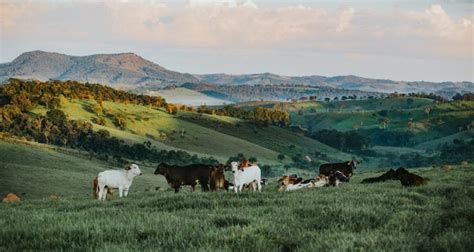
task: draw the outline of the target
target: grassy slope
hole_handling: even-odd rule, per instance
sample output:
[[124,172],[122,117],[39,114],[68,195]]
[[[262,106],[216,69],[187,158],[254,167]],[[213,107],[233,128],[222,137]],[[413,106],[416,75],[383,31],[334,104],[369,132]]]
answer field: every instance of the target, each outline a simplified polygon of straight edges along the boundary
[[[74,150],[62,149],[41,144],[9,142],[0,139],[0,176],[3,180],[0,184],[0,196],[12,192],[26,199],[46,197],[51,194],[62,196],[73,196],[85,198],[92,196],[92,179],[101,171],[108,169],[119,169],[122,167],[114,167],[109,164],[103,162],[95,159],[89,159],[86,154]],[[166,186],[165,179],[153,175],[154,167],[140,164],[142,171],[144,175],[136,179],[136,183],[129,194],[135,194],[146,189],[154,188],[157,186]]]
[[[76,197],[64,197],[59,200],[31,200],[10,204],[0,203],[0,221],[4,228],[0,229],[0,250],[44,250],[57,249],[144,250],[251,250],[266,251],[299,249],[303,251],[352,250],[396,251],[411,250],[471,251],[474,246],[474,241],[468,238],[474,236],[474,166],[450,169],[432,168],[414,169],[415,173],[430,178],[428,185],[415,188],[403,188],[398,182],[391,182],[368,185],[358,184],[362,178],[379,174],[372,173],[356,174],[351,182],[336,188],[305,189],[293,192],[277,192],[274,186],[267,186],[262,194],[247,192],[240,195],[222,192],[216,193],[201,193],[143,192],[137,188],[147,179],[138,178],[132,188],[130,197],[126,199],[115,199],[105,202],[99,202],[82,195],[70,194]],[[34,183],[40,183],[46,176],[39,174]]]
[[[110,131],[113,136],[127,140],[132,143],[142,143],[147,140],[151,140],[153,144],[162,149],[180,149],[206,156],[210,155],[222,161],[226,161],[229,157],[241,152],[249,156],[257,156],[262,161],[268,164],[274,164],[279,162],[275,159],[279,154],[275,151],[247,141],[180,119],[163,111],[142,106],[121,104],[108,102],[104,102],[104,108],[110,113],[114,114],[121,112],[127,115],[127,130],[121,130],[115,126],[111,118],[107,118],[105,127],[97,126],[97,128],[104,128]],[[89,107],[92,102],[88,101],[74,101],[69,103],[62,109],[73,119],[79,119],[87,121],[91,121],[96,115],[90,111]],[[45,109],[37,108],[34,112],[41,113],[45,113]],[[181,138],[181,130],[184,129],[185,133]],[[162,137],[164,133],[167,137]]]
[[[229,120],[223,121],[221,116],[205,115],[198,117],[193,116],[189,114],[182,114],[181,117],[197,124],[202,125],[207,128],[212,128],[222,133],[236,137],[285,154],[287,157],[291,157],[298,153],[312,154],[316,151],[323,153],[327,153],[328,157],[335,160],[341,160],[352,159],[351,155],[344,153],[324,144],[300,134],[275,126],[261,127],[256,127],[238,120]],[[296,145],[293,147],[289,147],[292,145]]]
[[[142,143],[149,140],[160,149],[174,150],[181,149],[202,156],[212,156],[221,161],[225,161],[231,156],[242,153],[249,157],[257,157],[260,162],[266,164],[281,164],[277,157],[280,152],[288,157],[283,163],[291,162],[289,158],[297,153],[312,153],[316,151],[327,154],[331,160],[344,160],[352,158],[352,156],[334,149],[317,141],[282,128],[272,126],[257,129],[253,126],[235,118],[211,115],[200,115],[188,112],[179,112],[177,116],[168,114],[164,111],[136,105],[128,105],[109,102],[103,102],[105,114],[112,114],[123,113],[127,115],[127,130],[122,130],[114,125],[112,118],[106,117],[106,126],[94,125],[97,129],[101,128],[106,129],[113,135],[131,143]],[[92,112],[91,106],[95,102],[86,100],[77,100],[67,103],[62,109],[67,113],[71,119],[90,121],[97,116]],[[46,109],[38,106],[33,112],[44,114]],[[184,136],[181,136],[181,130],[184,130]],[[292,144],[295,148],[289,148]]]
[[233,102],[225,100],[215,98],[196,91],[185,88],[176,88],[172,89],[166,89],[158,91],[148,91],[143,94],[150,95],[156,95],[165,98],[167,102],[180,104],[184,104],[193,106],[208,105],[208,106],[217,105],[229,104]]
[[[291,119],[293,124],[305,127],[311,126],[313,131],[329,128],[341,131],[346,131],[353,130],[353,125],[362,125],[362,129],[381,128],[381,120],[386,117],[390,119],[386,129],[390,131],[412,131],[415,135],[415,142],[421,143],[452,135],[458,132],[458,127],[468,125],[474,118],[474,102],[465,102],[434,104],[431,100],[423,98],[412,98],[414,102],[408,105],[407,98],[391,98],[393,99],[337,102],[326,103],[316,102],[310,102],[298,103],[290,105]],[[428,116],[424,111],[425,106],[432,106],[433,110]],[[387,116],[381,116],[378,112],[382,110],[390,110]],[[303,115],[296,113],[301,110],[303,111]],[[412,128],[408,127],[409,122],[412,122]]]

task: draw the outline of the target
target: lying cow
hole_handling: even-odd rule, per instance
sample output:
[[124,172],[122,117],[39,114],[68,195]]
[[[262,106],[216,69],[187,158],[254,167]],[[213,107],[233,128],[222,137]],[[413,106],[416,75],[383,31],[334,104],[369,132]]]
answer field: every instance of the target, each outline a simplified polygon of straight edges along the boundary
[[194,191],[198,180],[201,187],[202,191],[209,191],[209,186],[208,186],[210,174],[210,170],[213,166],[202,164],[194,164],[185,166],[169,165],[165,163],[161,163],[157,168],[154,173],[156,175],[161,175],[165,176],[166,180],[175,191],[175,193],[179,192],[181,185],[191,185],[191,191]]
[[254,186],[254,192],[257,188],[258,191],[261,191],[261,172],[260,168],[256,165],[251,166],[246,168],[242,170],[239,167],[239,163],[234,161],[235,162],[231,162],[231,166],[232,172],[234,175],[234,188],[233,188],[235,193],[241,192],[245,184],[249,184],[255,182],[256,182],[256,188]]
[[319,168],[319,174],[322,174],[326,176],[329,176],[333,174],[337,171],[341,172],[343,174],[348,178],[352,177],[353,173],[353,171],[356,169],[358,162],[355,160],[345,162],[341,163],[332,163],[322,164]]
[[421,185],[426,184],[427,180],[428,179],[422,178],[422,177],[415,174],[409,172],[405,169],[401,167],[396,170],[391,169],[385,173],[380,176],[376,177],[368,178],[364,179],[361,183],[370,183],[383,182],[389,180],[399,180],[403,186],[417,186]]
[[278,181],[280,186],[285,186],[291,184],[298,184],[302,182],[303,180],[303,178],[299,177],[295,174],[291,174],[293,175],[285,175],[281,178]]
[[424,178],[415,174],[409,172],[405,169],[401,167],[396,171],[398,174],[398,176],[402,185],[405,186],[419,186],[427,183],[427,179]]
[[119,193],[119,197],[123,197],[123,196],[127,197],[129,189],[132,184],[134,177],[142,175],[142,173],[137,164],[132,164],[128,166],[123,170],[109,170],[102,172],[98,174],[98,178],[97,191],[99,200],[105,200],[109,188],[118,188]]

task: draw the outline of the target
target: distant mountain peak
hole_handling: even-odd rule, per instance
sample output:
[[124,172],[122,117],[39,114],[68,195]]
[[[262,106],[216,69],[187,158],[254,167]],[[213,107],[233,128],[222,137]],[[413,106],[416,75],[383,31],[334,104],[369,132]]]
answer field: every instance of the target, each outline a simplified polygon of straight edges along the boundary
[[0,81],[12,77],[45,80],[51,79],[68,80],[74,80],[88,82],[94,82],[112,85],[118,84],[129,85],[149,85],[164,86],[180,84],[188,82],[198,82],[197,78],[189,74],[184,74],[168,70],[132,52],[108,54],[97,54],[85,56],[73,56],[57,53],[36,50],[23,53],[11,62],[0,65]]

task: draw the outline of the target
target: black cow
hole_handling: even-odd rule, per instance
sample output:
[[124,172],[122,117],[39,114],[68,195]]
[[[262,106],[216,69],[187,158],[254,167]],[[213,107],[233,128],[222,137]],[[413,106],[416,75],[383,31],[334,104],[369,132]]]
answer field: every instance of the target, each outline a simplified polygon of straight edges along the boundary
[[203,192],[204,191],[209,191],[210,169],[214,167],[211,165],[199,164],[195,164],[184,166],[169,165],[165,163],[161,163],[156,169],[154,174],[157,175],[159,174],[165,176],[167,181],[175,191],[177,193],[182,185],[190,185],[193,192],[195,189],[198,180]]
[[347,162],[339,163],[332,163],[322,164],[319,168],[319,175],[321,175],[330,176],[334,174],[338,171],[342,173],[346,178],[347,176],[347,181],[349,181],[349,179],[353,174],[353,170],[355,170],[358,164],[356,160],[352,160]]
[[422,185],[426,183],[427,179],[421,177],[415,174],[408,172],[405,168],[401,167],[396,170],[391,169],[389,170],[385,173],[380,176],[376,177],[368,178],[364,179],[361,183],[370,183],[383,182],[389,180],[399,180],[403,186],[417,186]]

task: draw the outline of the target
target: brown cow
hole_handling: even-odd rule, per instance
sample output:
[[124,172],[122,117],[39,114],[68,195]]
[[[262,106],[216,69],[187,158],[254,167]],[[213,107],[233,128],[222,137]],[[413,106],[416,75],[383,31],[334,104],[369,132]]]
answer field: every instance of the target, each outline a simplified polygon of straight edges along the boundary
[[405,168],[401,167],[396,170],[391,169],[389,170],[385,173],[380,176],[376,177],[368,178],[364,179],[361,183],[368,183],[383,182],[387,180],[400,180],[401,184],[404,186],[417,186],[421,185],[426,184],[427,180],[428,179],[422,178],[422,177],[415,174],[408,172]]
[[225,168],[223,164],[219,164],[219,165],[214,166],[209,169],[209,183],[211,191],[216,191],[219,189],[226,189],[227,191],[228,186],[225,185],[225,179],[224,170]]
[[194,164],[185,166],[169,165],[165,163],[161,163],[157,168],[154,173],[156,175],[164,175],[167,181],[175,191],[175,193],[179,192],[181,185],[190,185],[193,192],[198,180],[203,191],[208,191],[209,189],[208,182],[209,184],[210,171],[211,165],[199,164]]

